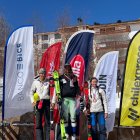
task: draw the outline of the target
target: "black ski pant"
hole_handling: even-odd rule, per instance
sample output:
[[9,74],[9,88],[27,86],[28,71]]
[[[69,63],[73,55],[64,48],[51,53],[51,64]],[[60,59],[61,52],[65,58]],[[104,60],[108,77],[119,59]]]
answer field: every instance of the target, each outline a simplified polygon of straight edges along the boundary
[[39,101],[36,105],[36,113],[35,111],[36,115],[36,140],[42,140],[44,139],[43,126],[42,121],[43,116],[44,114],[44,118],[46,127],[44,127],[46,129],[44,130],[46,134],[45,138],[46,136],[46,140],[50,140],[50,100],[48,100],[44,99],[43,101],[42,108],[40,109],[38,109],[38,105]]

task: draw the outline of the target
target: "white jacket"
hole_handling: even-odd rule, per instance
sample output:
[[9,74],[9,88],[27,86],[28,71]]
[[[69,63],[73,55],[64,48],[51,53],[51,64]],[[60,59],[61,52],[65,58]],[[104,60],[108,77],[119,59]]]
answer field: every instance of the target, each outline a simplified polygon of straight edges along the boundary
[[33,82],[30,93],[31,103],[35,102],[34,101],[34,96],[33,98],[34,93],[37,93],[38,94],[40,99],[50,99],[49,90],[49,82],[45,80],[46,81],[42,82],[38,79],[40,78],[36,79],[33,81]]
[[[91,87],[91,91],[89,88],[89,95],[88,93],[90,104],[90,112],[99,112],[103,111],[103,107],[104,105],[104,109],[105,113],[108,113],[107,104],[106,96],[104,90],[100,88],[95,88]],[[102,97],[102,101],[101,99]],[[103,100],[103,104],[102,102]]]

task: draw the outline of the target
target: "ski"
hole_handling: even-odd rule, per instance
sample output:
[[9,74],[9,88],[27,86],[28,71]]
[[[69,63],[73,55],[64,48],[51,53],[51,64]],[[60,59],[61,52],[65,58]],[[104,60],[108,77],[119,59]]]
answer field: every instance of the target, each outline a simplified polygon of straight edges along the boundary
[[[88,82],[85,82],[84,85],[84,89],[83,90],[85,98],[86,109],[88,109],[86,110],[90,110],[89,97],[88,98],[89,95]],[[90,112],[88,111],[87,114],[88,112],[87,117],[87,127],[88,139],[86,140],[92,140],[91,127],[90,114]]]
[[[38,106],[35,105],[34,107],[34,111],[35,115],[34,118],[34,140],[36,140],[36,114],[37,108],[40,109],[41,109],[43,104],[43,100],[40,100],[40,98],[38,94],[38,93],[35,92],[33,96],[34,102],[35,103],[37,103],[39,100]],[[44,118],[42,118],[42,124],[44,127]],[[43,115],[43,117],[44,117],[44,116]]]
[[53,74],[54,82],[56,93],[56,95],[58,99],[59,112],[60,116],[60,121],[61,135],[62,140],[67,140],[66,135],[65,127],[64,122],[63,114],[61,106],[62,98],[61,100],[60,88],[59,77],[59,73],[56,71],[54,71]]
[[[84,100],[82,95],[79,100],[80,100],[80,113],[79,111],[80,115],[79,113],[79,119],[76,121],[79,121],[79,125],[77,129],[79,129],[79,138],[77,139],[82,140],[84,140],[82,139],[86,137],[85,133],[85,129],[82,128],[86,128],[86,123],[85,125],[86,118],[83,112],[84,108]],[[81,92],[83,92],[82,90]]]
[[[36,140],[36,104],[34,107],[34,114],[35,112],[34,121],[34,140]],[[39,101],[40,98],[39,97],[38,93],[35,92],[33,96],[35,104],[37,101]]]
[[54,123],[53,114],[53,110],[54,109],[50,108],[50,138],[51,140],[55,140],[55,133],[54,130],[55,132],[54,127]]
[[[54,113],[53,109],[50,105],[50,140],[55,140],[55,130],[54,119],[54,115],[53,115]],[[51,102],[54,94],[54,81],[52,77],[49,79],[49,83],[50,97]]]

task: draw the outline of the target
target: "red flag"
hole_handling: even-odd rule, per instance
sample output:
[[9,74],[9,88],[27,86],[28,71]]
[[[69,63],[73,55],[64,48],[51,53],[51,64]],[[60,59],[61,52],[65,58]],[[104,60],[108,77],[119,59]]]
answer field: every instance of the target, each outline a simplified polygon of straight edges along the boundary
[[40,68],[44,67],[45,69],[46,67],[46,73],[47,71],[46,76],[47,78],[52,77],[52,72],[55,70],[59,70],[60,64],[60,55],[62,43],[61,42],[57,42],[59,43],[56,43],[52,45],[48,48],[47,49],[44,54],[43,53],[42,59],[40,63]]
[[[42,59],[40,63],[40,68],[46,68],[46,77],[48,78],[52,77],[52,74],[54,70],[59,70],[60,64],[60,56],[62,43],[61,42],[57,42],[59,43],[56,43],[52,45],[48,48],[47,49],[44,54],[43,53]],[[59,117],[58,108],[55,107],[54,112],[54,120],[56,123],[59,122]],[[54,87],[52,86],[50,86],[50,90],[51,98],[52,98],[54,92],[52,91],[54,91]],[[53,82],[52,84],[50,80],[50,85],[53,84]]]

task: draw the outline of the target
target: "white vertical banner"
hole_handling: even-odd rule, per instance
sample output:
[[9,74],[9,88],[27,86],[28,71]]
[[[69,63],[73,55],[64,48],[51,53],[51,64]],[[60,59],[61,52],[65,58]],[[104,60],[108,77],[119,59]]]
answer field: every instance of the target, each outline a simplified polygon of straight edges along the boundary
[[113,51],[108,53],[107,53],[101,57],[96,67],[94,72],[94,76],[98,79],[98,83],[100,87],[100,88],[104,89],[104,90],[106,94],[108,106],[108,113],[109,115],[106,121],[106,124],[107,132],[109,132],[113,130],[115,118],[116,104],[116,99],[115,101],[116,93],[117,76],[118,62],[118,58],[119,52],[117,51]]
[[25,113],[33,110],[32,107],[29,95],[30,95],[30,90],[34,75],[34,68],[33,49],[33,28],[32,26],[28,26],[26,27],[22,27],[14,31],[9,38],[7,42],[7,44],[5,48],[5,53],[4,72],[3,92],[3,113],[2,115],[3,119],[4,119],[21,115]]

